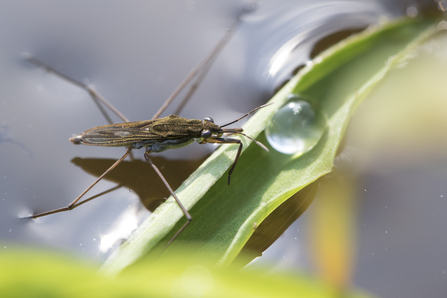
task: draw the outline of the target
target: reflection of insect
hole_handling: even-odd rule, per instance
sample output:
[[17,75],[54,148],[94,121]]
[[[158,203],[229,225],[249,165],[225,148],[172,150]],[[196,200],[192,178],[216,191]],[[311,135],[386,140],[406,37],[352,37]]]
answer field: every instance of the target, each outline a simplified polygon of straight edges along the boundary
[[134,122],[130,122],[98,93],[90,87],[65,75],[60,73],[30,55],[27,59],[32,63],[43,68],[88,91],[94,100],[104,105],[119,116],[125,123],[101,126],[90,129],[77,136],[70,138],[72,143],[97,146],[120,147],[127,147],[125,154],[100,176],[74,200],[66,207],[32,215],[24,218],[35,218],[71,210],[86,202],[86,200],[79,202],[82,197],[108,173],[112,170],[130,154],[132,149],[139,149],[146,146],[145,158],[159,176],[185,215],[187,221],[179,230],[169,242],[168,245],[182,232],[192,219],[189,213],[180,201],[162,174],[149,157],[149,153],[184,147],[195,141],[201,144],[208,143],[216,143],[223,144],[227,143],[239,145],[238,151],[228,176],[228,185],[232,174],[242,150],[242,144],[239,139],[227,138],[223,136],[237,134],[242,135],[255,142],[264,149],[268,151],[266,147],[243,133],[242,128],[223,128],[238,121],[266,105],[260,106],[236,120],[221,126],[215,124],[211,118],[207,117],[203,121],[183,118],[173,115],[157,119],[176,96],[193,78],[197,76],[197,83],[191,86],[191,91],[180,106],[183,106],[204,76],[218,53],[229,39],[240,21],[240,15],[236,21],[206,59],[188,75],[162,107],[151,120]]

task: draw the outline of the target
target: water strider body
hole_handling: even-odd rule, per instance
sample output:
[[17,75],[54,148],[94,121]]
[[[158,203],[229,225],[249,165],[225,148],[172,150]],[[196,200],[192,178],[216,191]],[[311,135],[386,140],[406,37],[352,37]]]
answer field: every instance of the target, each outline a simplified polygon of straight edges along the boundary
[[228,184],[230,184],[230,178],[242,150],[242,144],[239,139],[229,138],[224,138],[224,134],[240,134],[254,141],[260,146],[267,151],[269,150],[263,145],[244,134],[242,128],[222,128],[238,121],[261,108],[267,106],[266,104],[255,109],[236,120],[221,126],[215,124],[212,118],[207,117],[203,120],[189,119],[173,115],[159,119],[124,123],[101,126],[90,129],[77,136],[70,138],[70,141],[76,144],[93,145],[91,146],[128,147],[134,149],[146,148],[145,158],[150,153],[157,152],[184,147],[195,141],[200,144],[211,143],[232,143],[239,144],[238,152],[228,177]]
[[134,149],[139,149],[146,146],[149,152],[161,152],[170,149],[180,148],[188,145],[195,141],[201,144],[206,143],[209,138],[213,139],[220,138],[224,132],[229,132],[233,133],[242,132],[242,129],[223,129],[219,126],[215,124],[211,118],[205,118],[203,121],[194,119],[188,119],[174,115],[154,120],[131,122],[101,126],[90,129],[75,137],[69,139],[75,144],[81,144],[97,146],[110,146],[114,147],[121,146],[130,146]]

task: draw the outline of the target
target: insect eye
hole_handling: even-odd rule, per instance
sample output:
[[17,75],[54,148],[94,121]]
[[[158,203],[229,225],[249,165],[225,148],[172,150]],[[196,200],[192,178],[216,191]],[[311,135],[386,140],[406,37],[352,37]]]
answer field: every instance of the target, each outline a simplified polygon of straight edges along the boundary
[[202,137],[206,139],[211,137],[212,136],[212,132],[209,130],[203,130],[201,134]]
[[210,117],[206,117],[205,116],[204,121],[208,121],[212,123],[214,123],[214,120]]

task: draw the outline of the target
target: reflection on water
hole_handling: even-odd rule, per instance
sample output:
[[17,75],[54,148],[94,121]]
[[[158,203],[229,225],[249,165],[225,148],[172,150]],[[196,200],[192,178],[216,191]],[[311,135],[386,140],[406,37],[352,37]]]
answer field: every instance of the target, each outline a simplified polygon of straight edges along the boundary
[[[304,4],[298,9],[276,11],[272,12],[267,22],[261,24],[269,37],[262,46],[267,51],[271,52],[270,58],[267,65],[263,65],[269,71],[264,75],[270,79],[266,83],[271,88],[276,87],[291,77],[295,67],[301,63],[305,63],[312,58],[315,53],[324,49],[319,46],[315,49],[315,45],[322,45],[326,47],[349,35],[360,31],[370,25],[376,23],[380,15],[385,16],[390,12],[384,10],[382,1],[364,1],[360,2],[352,1],[314,1]],[[332,40],[324,39],[328,36],[333,36]]]

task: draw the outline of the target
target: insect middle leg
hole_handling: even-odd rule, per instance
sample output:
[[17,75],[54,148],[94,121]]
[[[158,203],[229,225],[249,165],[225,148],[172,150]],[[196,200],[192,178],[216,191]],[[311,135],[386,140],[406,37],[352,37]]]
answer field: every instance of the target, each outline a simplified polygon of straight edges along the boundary
[[132,148],[130,146],[126,151],[124,155],[119,159],[100,176],[88,187],[74,200],[67,206],[62,208],[55,209],[50,211],[40,213],[31,215],[32,216],[21,217],[22,219],[29,218],[36,218],[48,215],[72,210],[77,207],[81,205],[89,199],[85,200],[86,201],[79,202],[80,199],[89,191],[107,174],[111,171],[128,156],[131,152]]
[[151,166],[163,182],[173,197],[185,216],[187,221],[186,222],[176,233],[169,241],[165,247],[165,248],[169,246],[177,237],[188,225],[191,221],[192,217],[188,211],[184,206],[175,193],[161,172],[158,168],[152,161],[149,156],[149,151],[146,151],[144,154],[145,159]]

